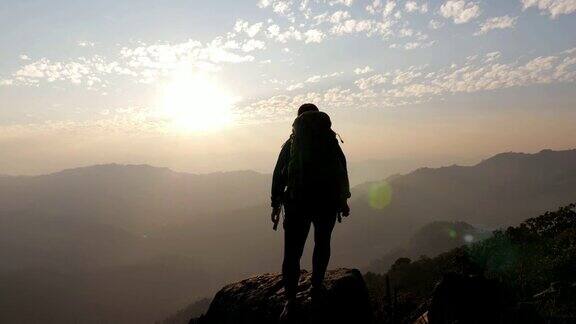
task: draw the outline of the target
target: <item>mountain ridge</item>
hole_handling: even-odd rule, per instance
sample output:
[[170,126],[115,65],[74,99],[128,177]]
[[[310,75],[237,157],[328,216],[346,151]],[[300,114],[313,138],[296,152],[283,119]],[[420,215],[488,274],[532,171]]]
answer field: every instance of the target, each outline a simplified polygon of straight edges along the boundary
[[[37,311],[36,316],[47,316],[53,308],[61,319],[69,319],[67,310],[74,308],[70,316],[79,316],[91,308],[90,300],[95,298],[105,306],[92,319],[133,322],[145,319],[154,320],[181,307],[192,298],[207,296],[222,284],[257,273],[278,271],[281,263],[282,234],[273,231],[269,222],[269,196],[270,176],[250,171],[194,176],[145,165],[129,166],[115,164],[88,168],[34,178],[0,177],[0,256],[11,268],[0,270],[0,283],[11,290],[0,294],[0,308],[15,310],[0,317],[13,320],[52,289],[63,298],[55,298],[49,307]],[[336,226],[334,231],[331,267],[359,268],[407,242],[418,228],[433,221],[464,222],[488,228],[501,228],[565,204],[576,196],[576,151],[545,151],[533,154],[504,154],[472,166],[430,168],[390,177],[386,187],[380,180],[353,187],[352,215]],[[131,289],[138,293],[135,300],[106,298],[110,294],[117,294],[124,289]],[[9,297],[20,292],[14,278],[26,288],[16,300]],[[140,281],[134,281],[126,269],[137,269]],[[309,267],[310,251],[309,245],[302,262],[304,267]],[[79,294],[68,289],[83,291],[97,287],[93,295]],[[102,283],[102,277],[114,274],[114,280]],[[54,256],[55,262],[50,263],[38,256]],[[95,276],[86,276],[86,269],[96,272]],[[199,278],[182,284],[187,276]],[[63,273],[63,269],[75,270],[70,274]],[[29,269],[43,267],[46,271]],[[23,272],[15,276],[14,269]],[[27,279],[36,284],[25,284]],[[143,303],[146,309],[138,308]]]

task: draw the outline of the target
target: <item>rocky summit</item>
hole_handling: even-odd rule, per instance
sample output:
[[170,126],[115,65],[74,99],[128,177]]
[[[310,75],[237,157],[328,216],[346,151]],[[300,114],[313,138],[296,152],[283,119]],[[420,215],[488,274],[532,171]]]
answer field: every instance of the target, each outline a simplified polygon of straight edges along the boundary
[[[289,322],[294,323],[371,323],[372,317],[368,292],[361,273],[355,269],[338,269],[327,272],[324,283],[326,289],[320,297],[312,300],[310,278],[312,274],[303,270],[299,283],[297,298],[298,306],[294,315]],[[232,324],[287,323],[279,320],[285,302],[284,291],[280,274],[263,274],[228,285],[221,289],[215,296],[206,314],[200,318],[191,320],[190,323],[213,324]]]

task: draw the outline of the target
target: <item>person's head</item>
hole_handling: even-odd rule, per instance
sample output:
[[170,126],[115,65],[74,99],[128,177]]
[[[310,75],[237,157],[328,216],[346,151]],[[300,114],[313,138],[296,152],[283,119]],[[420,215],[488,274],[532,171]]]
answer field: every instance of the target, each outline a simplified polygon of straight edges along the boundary
[[319,110],[316,105],[315,105],[311,103],[306,103],[302,105],[301,105],[298,110],[298,116],[299,116],[304,113],[310,111],[319,111]]

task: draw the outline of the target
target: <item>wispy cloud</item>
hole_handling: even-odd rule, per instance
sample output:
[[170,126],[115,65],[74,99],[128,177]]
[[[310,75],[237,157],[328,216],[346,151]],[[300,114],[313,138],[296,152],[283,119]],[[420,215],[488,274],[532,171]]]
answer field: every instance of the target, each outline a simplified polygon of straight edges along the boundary
[[308,83],[316,83],[322,80],[330,78],[337,77],[343,74],[343,72],[333,72],[335,73],[320,75],[315,75],[308,78],[305,82]]
[[353,72],[357,75],[365,74],[373,71],[373,70],[370,66],[366,66],[362,68],[355,68]]
[[245,32],[248,37],[252,38],[257,35],[262,27],[263,23],[262,22],[251,24],[249,22],[239,19],[241,20],[237,20],[234,26],[234,30],[236,33],[240,33]]
[[517,17],[511,17],[505,14],[505,16],[489,18],[485,22],[481,24],[480,29],[475,35],[480,35],[485,34],[492,30],[497,29],[505,29],[512,28],[516,25]]
[[362,78],[355,81],[355,85],[360,89],[363,90],[371,88],[377,85],[378,85],[382,84],[388,81],[388,77],[389,75],[390,74],[387,73],[383,74],[379,74],[371,76],[366,78]]
[[532,7],[536,7],[541,10],[547,12],[552,18],[556,18],[561,15],[570,14],[576,12],[576,0],[521,0],[524,10]]
[[261,41],[262,40],[249,39],[241,47],[243,52],[251,52],[257,50],[262,50],[266,48],[265,42]]
[[[64,61],[54,61],[48,58],[42,58],[36,61],[23,65],[13,73],[10,84],[37,85],[43,81],[49,82],[66,81],[75,84],[81,84],[91,88],[107,86],[106,76],[117,75],[128,76],[137,82],[146,83],[153,82],[179,68],[186,67],[206,71],[220,70],[222,64],[235,64],[255,61],[255,57],[247,53],[265,49],[267,45],[264,41],[252,38],[258,34],[262,28],[263,23],[256,23],[252,24],[239,19],[235,24],[232,31],[225,36],[217,37],[205,44],[192,39],[178,43],[165,43],[149,44],[141,43],[136,46],[125,46],[120,49],[116,57],[108,58],[96,55],[89,57],[81,57]],[[322,35],[312,33],[305,36],[312,41],[321,39]],[[94,43],[80,42],[80,46],[90,47]],[[29,56],[20,56],[21,60],[28,61]]]
[[288,86],[286,89],[288,91],[293,91],[295,90],[304,88],[304,83],[300,82],[300,83],[293,84]]
[[62,62],[54,62],[46,58],[24,65],[13,74],[14,83],[29,85],[37,84],[42,81],[50,82],[61,81],[67,81],[76,84],[84,84],[90,88],[95,86],[103,82],[103,77],[110,74],[125,75],[132,75],[133,73],[128,69],[123,67],[117,62],[107,62],[104,58],[97,56],[90,58],[80,58],[76,61]]
[[304,34],[305,39],[305,43],[320,43],[325,38],[325,34],[321,31],[317,29],[313,29],[306,31]]
[[0,86],[8,86],[13,84],[14,82],[13,80],[9,79],[0,79]]
[[444,24],[442,22],[432,19],[429,23],[428,25],[430,29],[436,30],[441,28]]
[[78,46],[83,47],[88,47],[90,48],[95,46],[96,44],[95,42],[85,41],[80,41],[76,44],[78,44]]
[[405,8],[406,12],[410,13],[414,12],[427,13],[428,11],[428,7],[427,3],[423,3],[421,4],[416,1],[412,0],[410,0],[405,3]]
[[[481,35],[497,29],[515,28],[519,18],[510,14],[479,20],[482,13],[481,2],[472,0],[443,0],[433,8],[430,1],[418,0],[319,1],[297,0],[257,0],[256,5],[271,15],[254,21],[233,18],[229,23],[230,30],[206,42],[190,39],[177,42],[131,42],[116,47],[117,51],[105,57],[96,55],[64,59],[43,58],[31,60],[28,55],[21,55],[16,68],[2,75],[0,82],[2,86],[25,85],[39,86],[43,82],[66,82],[91,88],[111,86],[115,75],[133,82],[152,83],[183,67],[204,71],[220,71],[232,65],[254,63],[253,68],[262,68],[265,62],[297,62],[305,45],[319,48],[330,40],[370,38],[370,45],[392,55],[399,55],[399,51],[424,49],[437,45],[442,38],[433,39],[446,30],[438,30],[445,24],[464,24],[478,19],[478,26],[472,33]],[[465,66],[432,70],[374,71],[370,66],[375,62],[367,60],[357,66],[344,67],[358,80],[337,80],[340,87],[331,89],[329,102],[334,103],[335,98],[342,98],[347,104],[351,100],[357,105],[381,104],[385,106],[411,103],[422,98],[450,93],[476,91],[529,84],[567,80],[573,75],[573,61],[560,62],[573,54],[560,54],[548,60],[519,63],[502,63],[499,51],[468,60]],[[342,73],[326,73],[319,69],[311,69],[310,76],[295,80],[282,72],[256,71],[263,76],[260,81],[270,80],[269,94],[286,90],[296,96],[312,92],[324,101],[324,91],[308,92],[309,88],[320,89],[330,83],[325,81]],[[553,18],[576,11],[576,0],[519,0],[525,9],[534,7]],[[93,42],[83,41],[78,43],[84,53],[97,52]],[[471,28],[452,26],[464,30],[470,35]]]
[[[282,118],[292,113],[292,108],[303,102],[311,101],[326,107],[368,107],[372,108],[398,106],[427,102],[442,96],[460,93],[468,93],[534,85],[576,81],[576,48],[549,56],[541,56],[520,62],[502,63],[500,52],[491,52],[481,56],[477,55],[470,57],[463,63],[455,63],[443,68],[434,69],[429,66],[412,66],[406,69],[380,73],[354,81],[356,88],[335,87],[322,91],[307,92],[294,95],[279,95],[249,103],[240,108],[245,118],[266,120]],[[291,89],[303,89],[305,85],[301,82],[289,87]]]
[[448,19],[452,19],[455,24],[461,24],[466,23],[480,16],[481,10],[477,2],[467,2],[463,0],[449,0],[441,5],[440,12],[443,17]]
[[338,4],[350,7],[354,2],[354,0],[333,0],[329,1],[330,5],[336,5]]
[[327,74],[319,75],[314,75],[307,78],[304,81],[291,84],[285,89],[288,91],[292,91],[302,89],[305,87],[305,84],[316,83],[318,83],[326,79],[332,78],[340,76],[345,73],[341,72],[336,72]]

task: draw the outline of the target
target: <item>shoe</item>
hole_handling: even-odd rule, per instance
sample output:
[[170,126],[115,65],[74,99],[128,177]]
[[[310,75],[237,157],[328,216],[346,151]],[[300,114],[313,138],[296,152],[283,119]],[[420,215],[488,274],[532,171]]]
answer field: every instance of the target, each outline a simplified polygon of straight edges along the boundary
[[296,300],[289,299],[291,300],[286,301],[282,312],[280,316],[280,321],[281,323],[285,323],[290,322],[290,321],[294,316],[296,305]]

